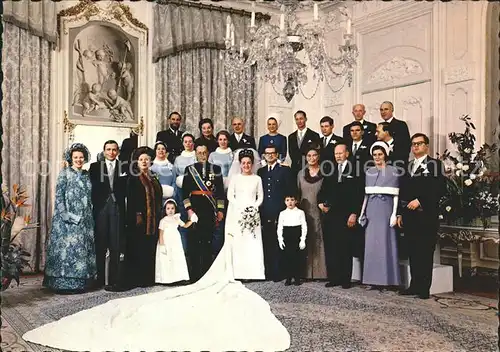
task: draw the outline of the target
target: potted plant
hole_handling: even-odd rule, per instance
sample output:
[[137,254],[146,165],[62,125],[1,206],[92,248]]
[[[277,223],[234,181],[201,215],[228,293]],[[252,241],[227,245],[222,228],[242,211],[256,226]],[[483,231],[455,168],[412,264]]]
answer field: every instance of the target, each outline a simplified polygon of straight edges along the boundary
[[495,144],[491,145],[483,144],[477,151],[475,146],[476,138],[473,132],[476,129],[469,116],[465,115],[459,118],[465,125],[465,133],[449,133],[448,137],[450,141],[457,148],[453,156],[450,151],[446,150],[438,157],[444,162],[446,179],[446,191],[440,202],[440,218],[450,225],[467,226],[476,226],[478,221],[485,229],[490,225],[491,217],[499,213],[499,196],[493,192],[498,180],[498,173],[491,173],[489,166],[490,157],[497,149]]
[[1,204],[0,221],[1,249],[1,274],[2,280],[1,291],[5,291],[14,279],[19,286],[19,277],[25,267],[30,266],[27,258],[31,255],[24,250],[21,244],[16,240],[21,232],[38,226],[30,222],[30,216],[26,215],[23,217],[19,216],[20,210],[30,206],[26,203],[29,198],[23,188],[15,184],[11,195],[9,195],[8,189],[2,187],[2,196],[0,200]]

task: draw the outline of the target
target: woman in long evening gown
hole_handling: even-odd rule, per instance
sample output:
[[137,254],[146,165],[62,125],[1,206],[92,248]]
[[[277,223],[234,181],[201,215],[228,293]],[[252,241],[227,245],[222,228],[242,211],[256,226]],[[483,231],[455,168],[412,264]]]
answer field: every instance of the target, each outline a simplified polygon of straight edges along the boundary
[[305,278],[312,279],[327,279],[324,239],[321,218],[321,212],[318,206],[317,196],[324,181],[319,163],[319,153],[317,149],[311,148],[306,155],[308,165],[299,172],[297,179],[300,203],[298,207],[305,212],[308,229],[306,250],[307,252],[307,262]]
[[[233,236],[232,255],[234,275],[236,279],[250,280],[261,279],[265,279],[265,274],[263,246],[260,222],[260,217],[258,210],[263,201],[263,191],[261,178],[255,173],[259,164],[256,158],[258,158],[257,151],[250,149],[235,152],[236,157],[231,170],[241,169],[230,176],[229,186],[227,195],[228,201],[228,207],[225,232],[229,235]],[[243,210],[247,207],[253,207],[257,209],[257,215],[259,218],[259,223],[251,234],[248,230],[242,231],[239,222],[241,219]]]
[[398,172],[396,168],[386,164],[389,153],[389,146],[383,142],[375,142],[370,149],[376,166],[369,168],[366,172],[366,178],[365,197],[359,221],[362,226],[366,226],[365,235],[365,250],[363,274],[363,284],[371,285],[375,288],[382,286],[399,286],[401,282],[397,246],[397,240],[395,228],[399,189]]
[[116,299],[90,309],[79,312],[25,333],[22,338],[26,341],[60,349],[74,351],[173,351],[284,351],[290,347],[290,336],[285,328],[272,313],[268,303],[258,295],[235,280],[233,274],[232,246],[234,237],[226,234],[224,246],[209,271],[197,283],[138,296]]
[[65,158],[69,165],[61,171],[57,179],[55,205],[50,234],[47,246],[47,255],[43,285],[59,292],[82,291],[92,285],[96,275],[96,257],[94,239],[94,220],[92,214],[91,189],[91,182],[87,171],[82,169],[83,164],[89,161],[89,150],[82,144],[76,143],[69,147],[65,154]]

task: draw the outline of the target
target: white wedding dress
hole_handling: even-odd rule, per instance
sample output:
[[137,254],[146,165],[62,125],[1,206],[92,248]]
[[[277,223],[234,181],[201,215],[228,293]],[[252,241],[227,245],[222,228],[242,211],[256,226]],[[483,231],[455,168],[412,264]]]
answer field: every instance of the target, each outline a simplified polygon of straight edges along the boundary
[[290,347],[290,336],[285,328],[271,312],[269,304],[258,295],[233,279],[232,258],[233,237],[226,236],[224,247],[205,276],[194,284],[128,298],[115,299],[101,305],[79,312],[25,333],[22,338],[29,342],[69,351],[202,351],[283,351]]
[[227,212],[225,233],[232,236],[233,243],[231,247],[232,255],[232,267],[234,271],[234,278],[239,279],[265,279],[265,274],[263,246],[260,223],[252,234],[246,230],[243,233],[238,222],[241,218],[241,214],[245,207],[252,206],[258,209],[263,201],[263,189],[261,177],[255,174],[249,175],[236,174],[232,177],[229,183],[227,196],[229,204]]

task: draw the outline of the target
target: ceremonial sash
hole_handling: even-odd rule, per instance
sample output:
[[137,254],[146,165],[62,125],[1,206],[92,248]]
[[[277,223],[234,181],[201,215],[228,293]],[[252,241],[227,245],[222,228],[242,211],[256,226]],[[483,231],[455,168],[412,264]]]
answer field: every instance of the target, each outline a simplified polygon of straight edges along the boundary
[[[202,191],[211,193],[211,192],[206,186],[204,182],[194,165],[193,165],[189,167],[189,171],[198,188]],[[205,194],[204,195],[210,202],[213,207],[215,212],[217,212],[217,207],[215,198],[211,195]]]

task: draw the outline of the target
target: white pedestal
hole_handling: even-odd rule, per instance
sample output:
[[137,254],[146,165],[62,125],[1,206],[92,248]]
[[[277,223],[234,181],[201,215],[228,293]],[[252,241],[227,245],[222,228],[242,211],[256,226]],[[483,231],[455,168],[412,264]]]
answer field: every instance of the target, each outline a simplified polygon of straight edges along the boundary
[[[430,294],[436,294],[448,292],[453,292],[453,267],[448,265],[443,265],[434,263],[432,281],[430,290]],[[410,268],[407,260],[403,260],[405,261],[400,261],[400,268],[402,280],[404,287],[408,289],[411,279]]]
[[[430,294],[436,294],[448,292],[453,292],[453,267],[448,265],[434,264],[432,281],[430,290]],[[400,263],[401,280],[405,288],[408,288],[411,280],[410,268],[409,265],[408,260],[402,260]],[[361,268],[359,258],[353,258],[352,279],[354,281],[361,281]]]
[[352,276],[351,279],[353,281],[360,281],[361,279],[361,267],[360,260],[357,258],[353,258]]

